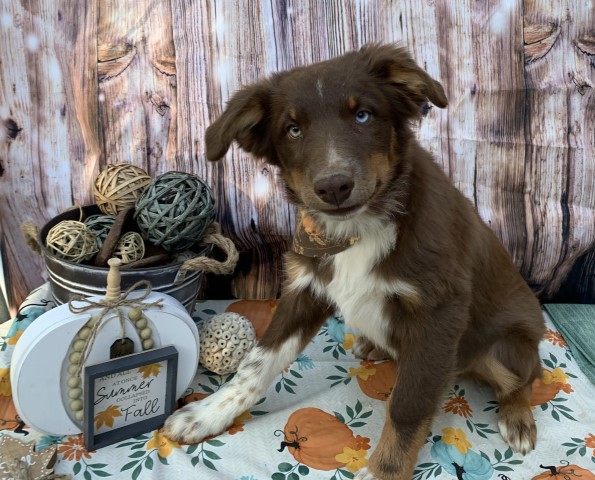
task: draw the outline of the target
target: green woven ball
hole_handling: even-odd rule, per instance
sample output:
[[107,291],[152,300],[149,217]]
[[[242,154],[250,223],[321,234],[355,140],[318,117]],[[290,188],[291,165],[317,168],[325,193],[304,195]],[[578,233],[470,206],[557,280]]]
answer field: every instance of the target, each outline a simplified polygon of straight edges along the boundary
[[195,175],[181,172],[169,172],[154,178],[136,201],[134,218],[144,238],[152,244],[163,247],[166,251],[175,252],[182,251],[191,247],[202,238],[205,231],[215,219],[215,205],[211,190],[201,178]]
[[97,244],[99,249],[101,249],[106,238],[110,230],[113,226],[116,219],[116,217],[112,215],[92,215],[85,219],[84,223],[87,227],[95,236],[97,240]]

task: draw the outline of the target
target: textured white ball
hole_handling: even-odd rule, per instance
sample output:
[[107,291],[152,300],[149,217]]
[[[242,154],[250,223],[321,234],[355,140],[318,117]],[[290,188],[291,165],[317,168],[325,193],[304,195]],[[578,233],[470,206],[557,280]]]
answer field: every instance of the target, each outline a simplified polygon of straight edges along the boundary
[[200,344],[200,363],[209,370],[221,375],[235,372],[244,356],[254,345],[256,341],[255,331],[250,321],[238,313],[229,312],[216,315],[203,322],[199,332]]

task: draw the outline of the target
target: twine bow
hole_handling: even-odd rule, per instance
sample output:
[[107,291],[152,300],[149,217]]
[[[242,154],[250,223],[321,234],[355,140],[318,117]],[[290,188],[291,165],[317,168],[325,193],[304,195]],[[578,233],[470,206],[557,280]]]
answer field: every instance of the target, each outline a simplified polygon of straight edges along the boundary
[[[78,377],[92,348],[97,335],[100,329],[106,324],[114,318],[118,318],[120,323],[121,339],[123,342],[125,338],[125,317],[121,307],[138,308],[142,309],[147,308],[162,308],[163,297],[153,302],[143,302],[152,293],[152,286],[150,281],[142,280],[135,283],[128,289],[117,300],[110,300],[104,299],[93,301],[81,296],[71,299],[68,303],[69,310],[73,313],[82,313],[87,312],[93,309],[102,309],[91,326],[91,332],[85,341],[78,367],[74,376]],[[132,299],[127,298],[131,293],[144,286],[146,290],[139,297]],[[75,306],[73,301],[85,304],[81,306]],[[116,311],[116,315],[108,316],[111,310]]]

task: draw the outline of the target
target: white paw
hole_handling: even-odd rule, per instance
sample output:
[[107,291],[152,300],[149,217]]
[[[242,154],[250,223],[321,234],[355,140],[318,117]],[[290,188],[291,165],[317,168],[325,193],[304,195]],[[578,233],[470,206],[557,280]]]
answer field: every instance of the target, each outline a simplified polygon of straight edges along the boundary
[[165,436],[180,443],[187,444],[194,444],[199,442],[208,436],[220,434],[229,426],[233,423],[234,418],[237,416],[234,409],[226,408],[221,406],[222,402],[213,396],[205,400],[193,402],[174,412],[166,421],[163,428],[163,432]]
[[536,428],[533,420],[531,417],[531,421],[524,422],[519,420],[513,423],[508,422],[502,419],[498,423],[499,430],[501,435],[511,448],[516,452],[525,455],[535,448],[536,438]]

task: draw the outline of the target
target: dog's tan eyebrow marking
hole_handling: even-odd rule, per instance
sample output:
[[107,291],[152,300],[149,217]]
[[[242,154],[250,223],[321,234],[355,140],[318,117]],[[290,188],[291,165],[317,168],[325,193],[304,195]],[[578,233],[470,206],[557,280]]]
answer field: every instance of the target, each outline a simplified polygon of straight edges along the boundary
[[321,79],[319,78],[316,83],[317,91],[321,99],[323,98],[323,84]]
[[297,122],[297,113],[295,109],[296,108],[290,108],[289,113],[289,117],[292,121]]
[[348,97],[348,104],[349,108],[353,110],[357,105],[358,104],[357,100],[355,96],[352,95]]

